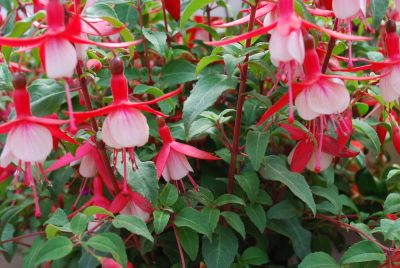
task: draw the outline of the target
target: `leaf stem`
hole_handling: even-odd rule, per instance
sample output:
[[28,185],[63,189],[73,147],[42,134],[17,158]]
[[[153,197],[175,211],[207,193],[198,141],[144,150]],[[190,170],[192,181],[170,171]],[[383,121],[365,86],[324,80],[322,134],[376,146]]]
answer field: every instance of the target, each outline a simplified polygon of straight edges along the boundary
[[[247,80],[248,68],[248,63],[250,54],[248,53],[246,56],[240,69],[240,77],[241,75],[238,97],[235,122],[233,142],[231,149],[231,158],[228,176],[227,192],[232,194],[234,185],[234,176],[236,172],[236,166],[237,156],[239,152],[239,141],[241,129],[241,125],[243,108],[245,97],[245,93]],[[255,5],[251,7],[251,11],[250,18],[248,26],[248,32],[252,31],[254,27],[255,21],[255,16],[258,0],[256,0]],[[251,38],[246,40],[246,48],[250,47],[251,43]]]

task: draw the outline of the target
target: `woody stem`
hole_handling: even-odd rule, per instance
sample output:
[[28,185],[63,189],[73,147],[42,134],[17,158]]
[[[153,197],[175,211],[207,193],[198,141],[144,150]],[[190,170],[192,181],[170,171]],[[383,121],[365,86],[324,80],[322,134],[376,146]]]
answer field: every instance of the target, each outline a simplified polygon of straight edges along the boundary
[[[247,80],[248,70],[248,63],[250,54],[248,53],[246,56],[240,69],[241,76],[239,89],[238,96],[236,114],[234,130],[234,134],[233,141],[231,149],[231,158],[228,176],[227,192],[232,194],[234,185],[234,176],[236,172],[236,168],[237,156],[239,152],[239,141],[241,129],[242,114],[243,110],[243,106],[245,99],[245,93]],[[248,26],[248,32],[252,31],[255,23],[255,16],[258,0],[256,0],[254,6],[251,6],[251,11],[250,18]],[[251,38],[246,40],[246,49],[251,45]]]
[[[335,37],[331,36],[328,44],[326,56],[325,56],[321,71],[323,73],[325,73],[327,69],[329,62],[330,59],[334,48],[335,47],[336,39]],[[336,30],[338,25],[338,19],[336,18],[334,22],[333,30]]]
[[[118,184],[115,176],[110,164],[110,162],[106,152],[105,144],[101,141],[96,141],[96,145],[100,155],[102,161],[104,166],[106,169],[107,175],[110,179],[113,185],[114,189],[112,189],[115,194],[118,190]],[[91,104],[90,96],[88,91],[87,84],[85,77],[82,76],[82,70],[80,64],[78,63],[76,68],[77,74],[78,74],[82,92],[84,98],[85,106],[86,106],[88,111],[92,111],[93,109],[92,105]],[[93,130],[97,133],[99,129],[96,121],[94,118],[90,118],[91,125]]]

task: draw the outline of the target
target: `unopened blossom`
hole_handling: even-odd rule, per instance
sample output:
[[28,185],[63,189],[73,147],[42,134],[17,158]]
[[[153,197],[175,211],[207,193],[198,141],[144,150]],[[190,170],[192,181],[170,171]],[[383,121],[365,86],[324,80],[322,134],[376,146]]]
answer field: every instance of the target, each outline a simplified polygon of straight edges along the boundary
[[[26,82],[25,78],[22,74],[16,73],[13,82],[15,89],[13,98],[16,114],[16,118],[6,123],[0,125],[0,134],[8,133],[5,145],[0,157],[0,165],[5,168],[12,162],[17,163],[17,175],[24,168],[25,173],[24,184],[32,188],[35,204],[35,216],[40,217],[41,215],[39,201],[36,191],[36,184],[35,179],[32,174],[32,165],[35,165],[40,174],[48,181],[43,167],[42,163],[50,153],[53,147],[53,137],[59,139],[74,143],[76,142],[57,127],[68,122],[66,121],[32,116],[30,105],[30,97],[26,87]],[[40,180],[40,176],[36,179]]]
[[160,137],[164,143],[159,153],[156,157],[155,160],[157,172],[159,177],[162,175],[165,180],[169,182],[174,182],[178,188],[178,181],[182,182],[181,185],[185,191],[185,188],[182,179],[187,176],[194,187],[197,191],[198,186],[190,174],[193,170],[188,161],[186,156],[188,156],[199,159],[210,160],[218,160],[219,158],[212,155],[207,152],[198,149],[192,146],[175,141],[172,137],[170,131],[163,118],[159,117],[158,120]]
[[181,93],[182,87],[181,87],[156,99],[145,102],[133,102],[129,100],[128,93],[128,82],[124,74],[124,65],[122,59],[116,58],[111,61],[111,87],[113,98],[113,102],[108,106],[92,111],[75,113],[74,115],[78,121],[83,121],[91,117],[107,115],[102,128],[102,138],[106,145],[114,149],[114,166],[116,166],[118,151],[122,151],[122,159],[124,167],[124,192],[128,191],[127,180],[127,165],[126,160],[127,153],[133,165],[134,163],[134,148],[142,146],[147,143],[149,136],[149,129],[146,118],[142,112],[149,112],[154,114],[163,116],[163,114],[149,107],[148,104],[153,104]]

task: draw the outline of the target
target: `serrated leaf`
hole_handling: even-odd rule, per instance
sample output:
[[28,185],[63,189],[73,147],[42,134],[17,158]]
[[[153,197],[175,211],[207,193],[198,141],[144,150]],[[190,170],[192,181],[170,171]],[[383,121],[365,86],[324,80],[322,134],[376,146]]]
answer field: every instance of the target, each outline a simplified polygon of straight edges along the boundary
[[152,242],[154,241],[154,240],[147,227],[144,221],[141,219],[135,216],[125,215],[117,215],[113,221],[112,222],[113,226],[117,228],[123,228],[127,229],[131,233],[139,235],[147,239]]

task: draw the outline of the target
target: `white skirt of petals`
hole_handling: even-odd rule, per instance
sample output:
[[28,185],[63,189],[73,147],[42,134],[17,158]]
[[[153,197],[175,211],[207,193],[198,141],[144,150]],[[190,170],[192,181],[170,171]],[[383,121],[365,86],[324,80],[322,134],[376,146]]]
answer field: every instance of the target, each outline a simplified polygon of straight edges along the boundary
[[356,15],[361,11],[361,12],[365,13],[366,5],[366,4],[365,0],[333,0],[332,3],[332,7],[336,17],[340,19],[347,19],[352,17]]
[[339,113],[343,112],[348,106],[350,101],[350,96],[347,89],[344,85],[342,81],[338,79],[333,79],[329,80],[323,80],[305,89],[296,97],[295,102],[296,107],[299,114],[302,118],[306,120],[310,120],[314,119],[320,115],[327,115]]
[[12,160],[20,160],[24,162],[40,162],[45,160],[51,151],[53,145],[51,132],[46,128],[38,124],[29,123],[25,123],[13,128],[9,133],[6,140],[6,145],[2,152],[1,159],[1,166],[7,166]]
[[131,108],[132,109],[121,109],[113,112],[108,115],[105,120],[102,131],[102,138],[105,143],[109,146],[116,149],[137,147],[142,146],[147,143],[149,136],[149,129],[146,117],[139,111],[135,109]]
[[129,201],[126,205],[120,212],[120,214],[125,215],[130,215],[135,216],[141,219],[145,222],[150,218],[150,214],[141,209],[139,206],[135,205],[135,203],[131,201]]
[[49,38],[46,43],[44,48],[45,50],[45,57],[46,73],[49,78],[55,78],[72,77],[77,64],[77,54],[74,46],[67,40],[62,38]]
[[383,70],[383,73],[387,73],[389,74],[385,76],[380,79],[379,86],[383,100],[387,102],[390,102],[398,99],[400,95],[400,66],[398,65],[395,66],[391,68],[387,68]]
[[174,180],[176,181],[181,179],[189,174],[189,172],[193,172],[193,170],[188,161],[186,157],[186,156],[181,153],[178,152],[171,148],[165,167],[162,174],[165,180],[167,181]]
[[[333,159],[333,156],[329,154],[322,152],[321,151],[320,160],[320,171],[323,171],[327,169],[330,165]],[[311,171],[315,171],[316,165],[317,163],[318,151],[319,150],[315,149],[311,157],[306,166],[307,169]],[[298,145],[296,145],[289,154],[288,157],[288,163],[291,164],[293,160],[293,156],[296,148],[297,148]]]
[[299,64],[303,64],[305,55],[305,52],[303,36],[300,30],[295,30],[291,31],[289,35],[286,36],[281,34],[279,31],[276,30],[272,32],[270,40],[270,45],[271,61],[276,64],[287,62],[294,60]]
[[84,177],[86,178],[90,178],[95,176],[97,173],[96,163],[95,162],[93,157],[91,153],[88,154],[84,156],[83,155],[79,168],[79,174]]
[[[84,61],[86,60],[87,56],[87,51],[89,47],[89,45],[84,44],[80,44],[76,43],[75,46],[77,57],[79,60]],[[88,39],[88,38],[87,34],[82,34],[79,36],[83,39]]]

